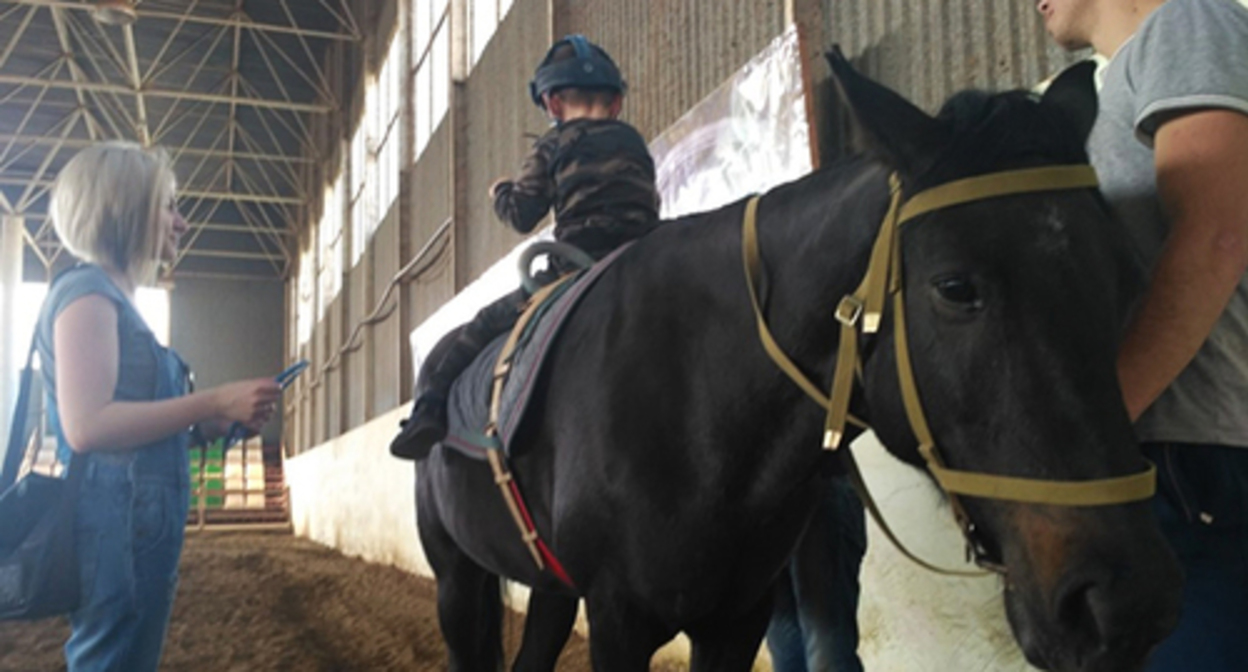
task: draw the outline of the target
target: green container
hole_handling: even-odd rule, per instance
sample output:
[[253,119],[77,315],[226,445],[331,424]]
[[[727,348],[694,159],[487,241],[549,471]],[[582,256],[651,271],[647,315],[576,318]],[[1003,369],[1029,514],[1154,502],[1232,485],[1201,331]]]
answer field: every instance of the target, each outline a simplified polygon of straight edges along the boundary
[[203,472],[205,476],[210,478],[215,477],[220,477],[223,472],[223,464],[219,463],[210,463],[205,464],[203,468]]
[[188,449],[188,459],[191,464],[197,464],[203,460],[203,453],[202,448],[196,447]]
[[220,445],[215,445],[207,449],[205,453],[205,460],[209,462],[219,462],[223,460],[224,450]]

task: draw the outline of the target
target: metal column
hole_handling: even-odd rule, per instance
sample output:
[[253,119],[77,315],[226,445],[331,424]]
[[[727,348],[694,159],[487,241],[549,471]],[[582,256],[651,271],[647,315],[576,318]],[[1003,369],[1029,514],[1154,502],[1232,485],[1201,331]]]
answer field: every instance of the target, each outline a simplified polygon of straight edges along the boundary
[[17,385],[20,366],[19,358],[25,348],[20,335],[14,333],[13,327],[17,310],[16,301],[22,277],[24,219],[17,215],[0,214],[0,464],[6,451],[12,416],[17,398]]

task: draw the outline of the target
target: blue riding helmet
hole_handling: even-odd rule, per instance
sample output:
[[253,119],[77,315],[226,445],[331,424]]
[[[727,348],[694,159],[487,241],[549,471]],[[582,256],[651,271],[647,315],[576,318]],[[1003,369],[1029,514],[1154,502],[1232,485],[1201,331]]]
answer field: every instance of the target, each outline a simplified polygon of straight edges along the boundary
[[[617,66],[605,50],[589,41],[584,35],[571,34],[553,44],[540,64],[530,85],[530,94],[534,103],[545,110],[542,95],[563,88],[570,87],[613,90],[622,94],[627,88]],[[557,49],[566,44],[571,45],[575,50],[575,58],[551,62]]]

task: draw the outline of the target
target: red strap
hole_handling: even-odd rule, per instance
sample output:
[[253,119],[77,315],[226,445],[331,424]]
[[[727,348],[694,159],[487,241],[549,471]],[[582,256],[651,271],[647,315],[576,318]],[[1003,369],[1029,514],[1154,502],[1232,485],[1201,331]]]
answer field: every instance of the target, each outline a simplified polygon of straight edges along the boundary
[[[536,544],[539,551],[552,574],[566,585],[575,590],[576,586],[572,580],[553,553],[540,537],[536,537]],[[526,525],[528,532],[536,535],[536,528],[514,478],[509,481],[509,486]]]

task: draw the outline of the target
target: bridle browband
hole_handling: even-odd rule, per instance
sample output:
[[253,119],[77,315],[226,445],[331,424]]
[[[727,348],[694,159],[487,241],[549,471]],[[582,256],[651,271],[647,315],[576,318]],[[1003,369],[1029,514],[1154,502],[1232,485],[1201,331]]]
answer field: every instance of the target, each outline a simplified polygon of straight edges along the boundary
[[[758,195],[748,200],[743,223],[743,258],[747,284],[761,342],[776,365],[827,412],[823,447],[835,451],[841,446],[847,421],[865,429],[869,426],[848,413],[856,373],[862,368],[858,353],[858,335],[877,333],[887,297],[893,299],[897,369],[905,411],[927,469],[946,493],[971,555],[981,567],[1004,574],[1004,568],[988,559],[987,553],[957,495],[1018,502],[1067,506],[1097,506],[1127,503],[1149,499],[1155,491],[1155,467],[1150,463],[1147,470],[1127,476],[1077,481],[1020,478],[947,468],[937,448],[921,404],[911,362],[906,328],[899,238],[900,226],[922,215],[945,208],[1003,196],[1046,191],[1097,188],[1098,178],[1090,165],[1065,165],[1004,171],[958,180],[930,188],[904,200],[897,174],[890,175],[890,204],[875,242],[864,279],[852,293],[843,297],[834,314],[841,327],[839,350],[831,388],[827,397],[799,370],[774,339],[762,313],[757,287],[762,270],[757,233]],[[845,452],[854,484],[875,521],[903,554],[926,568],[946,574],[969,575],[982,573],[948,570],[931,565],[909,552],[892,533],[866,489],[851,454]]]

